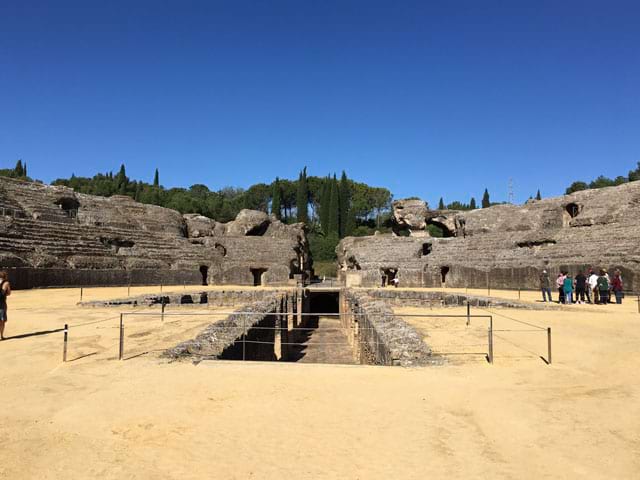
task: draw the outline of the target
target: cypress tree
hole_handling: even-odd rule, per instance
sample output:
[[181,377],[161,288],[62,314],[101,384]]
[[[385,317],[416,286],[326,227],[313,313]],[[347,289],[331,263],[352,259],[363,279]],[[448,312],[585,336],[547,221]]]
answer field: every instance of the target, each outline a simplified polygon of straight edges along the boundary
[[469,206],[472,210],[477,208],[476,201],[474,197],[472,197]]
[[339,224],[340,228],[339,230],[340,238],[343,238],[351,234],[354,224],[351,213],[350,203],[351,197],[349,183],[345,171],[343,170],[339,186]]
[[14,169],[15,175],[18,177],[23,177],[24,175],[24,171],[21,158],[19,159],[16,164],[15,168]]
[[297,222],[308,223],[308,201],[309,195],[307,183],[306,167],[304,167],[299,176],[296,194]]
[[328,223],[328,234],[331,235],[332,234],[339,235],[340,226],[339,213],[339,191],[337,179],[334,173],[333,178],[330,183],[330,195]]
[[25,162],[23,166],[23,173],[26,178],[28,176],[27,167],[27,163]]
[[277,219],[281,219],[281,191],[280,182],[277,176],[273,184],[272,201],[271,208],[271,212]]
[[329,175],[324,179],[323,183],[320,201],[320,213],[319,213],[322,230],[325,235],[328,235],[329,231],[329,220],[331,188],[331,179]]
[[116,177],[116,188],[119,194],[125,195],[128,181],[126,174],[125,165],[121,164],[120,170]]
[[439,201],[438,208],[440,210],[444,210],[445,208],[444,202],[442,196]]
[[539,188],[537,191],[536,198],[535,196],[536,200],[540,200],[542,199],[541,194]]
[[482,200],[482,208],[486,208],[490,207],[490,198],[488,190],[489,189],[485,189]]
[[157,168],[156,167],[154,176],[153,185],[155,187],[159,187],[159,172]]

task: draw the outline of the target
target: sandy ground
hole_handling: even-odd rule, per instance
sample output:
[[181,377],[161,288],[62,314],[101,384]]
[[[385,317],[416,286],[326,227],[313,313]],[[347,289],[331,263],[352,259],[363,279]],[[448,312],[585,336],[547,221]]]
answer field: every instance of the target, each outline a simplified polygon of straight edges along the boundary
[[[46,290],[17,291],[10,299],[9,337],[56,329],[65,323],[71,324],[69,359],[75,360],[62,364],[62,332],[29,336],[0,342],[2,412],[0,416],[0,478],[136,479],[245,478],[442,478],[637,478],[640,467],[640,315],[633,301],[620,306],[574,306],[555,311],[494,310],[495,330],[526,328],[513,319],[553,328],[553,364],[545,365],[546,337],[537,333],[495,331],[495,363],[489,366],[480,352],[440,367],[406,369],[386,367],[234,362],[166,363],[153,350],[192,336],[206,319],[173,318],[164,322],[148,317],[127,322],[126,361],[116,361],[118,309],[77,308],[78,290]],[[444,331],[451,327],[467,329],[464,323],[413,317],[409,320],[425,334],[427,342],[452,350],[461,346]],[[123,289],[93,289],[85,299],[121,297]],[[473,319],[470,329],[482,340],[487,330]],[[81,327],[77,324],[110,317],[107,321]]]

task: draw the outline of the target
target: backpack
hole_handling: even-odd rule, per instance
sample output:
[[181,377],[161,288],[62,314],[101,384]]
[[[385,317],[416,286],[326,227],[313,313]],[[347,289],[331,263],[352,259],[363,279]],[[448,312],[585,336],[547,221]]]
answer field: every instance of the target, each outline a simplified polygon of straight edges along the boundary
[[598,278],[597,285],[600,290],[608,290],[609,286],[609,282],[607,281],[606,277],[602,276]]

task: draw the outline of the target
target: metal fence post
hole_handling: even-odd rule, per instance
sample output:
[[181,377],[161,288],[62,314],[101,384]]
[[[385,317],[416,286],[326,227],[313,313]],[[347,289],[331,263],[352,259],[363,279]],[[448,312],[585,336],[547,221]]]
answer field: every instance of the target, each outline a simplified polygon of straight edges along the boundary
[[161,311],[161,321],[164,321],[165,305],[165,301],[163,296],[162,300]]
[[122,312],[120,315],[120,325],[119,346],[119,360],[123,360],[124,337],[124,330],[123,319],[124,315]]
[[160,283],[160,292],[164,291],[163,290],[163,285],[164,284]]
[[466,325],[469,326],[470,324],[470,304],[468,298],[467,301],[467,320]]
[[549,326],[547,329],[548,357],[548,364],[551,364],[552,362],[552,357],[551,338],[551,329]]
[[131,285],[129,284],[128,283],[127,296],[130,296],[130,291]]
[[68,336],[68,324],[64,324],[64,334],[63,353],[63,362],[67,362],[67,356]]
[[243,332],[242,357],[243,361],[247,360],[246,359],[246,341],[245,343],[246,337],[246,317],[247,316],[243,315]]
[[81,287],[80,290],[80,302],[82,302],[83,298],[83,287]]
[[493,364],[494,357],[493,348],[493,325],[492,317],[490,317],[490,323],[488,331],[488,335],[489,359],[489,363]]
[[521,297],[521,287],[519,287],[518,290],[518,298],[520,301]]

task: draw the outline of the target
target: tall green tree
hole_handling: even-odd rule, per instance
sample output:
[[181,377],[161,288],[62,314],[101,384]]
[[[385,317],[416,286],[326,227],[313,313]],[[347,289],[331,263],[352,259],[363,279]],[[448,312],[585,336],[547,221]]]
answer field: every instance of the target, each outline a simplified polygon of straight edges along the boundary
[[[634,170],[629,171],[628,177],[628,181],[635,181],[640,180],[640,162],[637,163],[637,168]],[[26,171],[25,174],[26,176]]]
[[438,204],[438,208],[439,210],[443,210],[445,209],[445,205],[442,197],[441,197]]
[[477,208],[476,201],[474,197],[472,197],[470,201],[469,208],[472,210]]
[[303,223],[308,224],[308,206],[309,194],[307,182],[307,178],[306,167],[300,172],[297,186],[296,201],[297,217],[297,221]]
[[345,171],[343,170],[339,186],[339,234],[340,238],[350,235],[354,227],[354,222],[352,218],[350,201],[351,203],[351,195],[349,182]]
[[273,187],[271,209],[271,213],[277,217],[275,218],[282,219],[281,207],[282,195],[281,191],[280,182],[278,176],[273,183]]
[[339,231],[340,227],[339,222],[339,191],[337,179],[335,173],[331,181],[330,200],[329,204],[328,231],[328,235],[334,234],[339,236]]
[[126,175],[125,165],[122,163],[119,171],[115,178],[115,191],[120,194],[123,195],[127,194],[128,178]]
[[537,193],[535,198],[536,200],[540,200],[542,199],[540,190],[538,188]]
[[322,230],[325,235],[328,235],[329,231],[330,218],[331,200],[331,177],[327,176],[323,182],[322,191],[320,199],[320,221]]
[[482,208],[486,208],[490,207],[491,204],[488,189],[485,189],[482,200]]
[[15,167],[14,170],[17,177],[21,177],[25,176],[24,170],[21,159],[20,158],[17,162]]
[[157,167],[154,174],[153,185],[154,187],[158,187],[160,186],[159,177],[159,172]]

